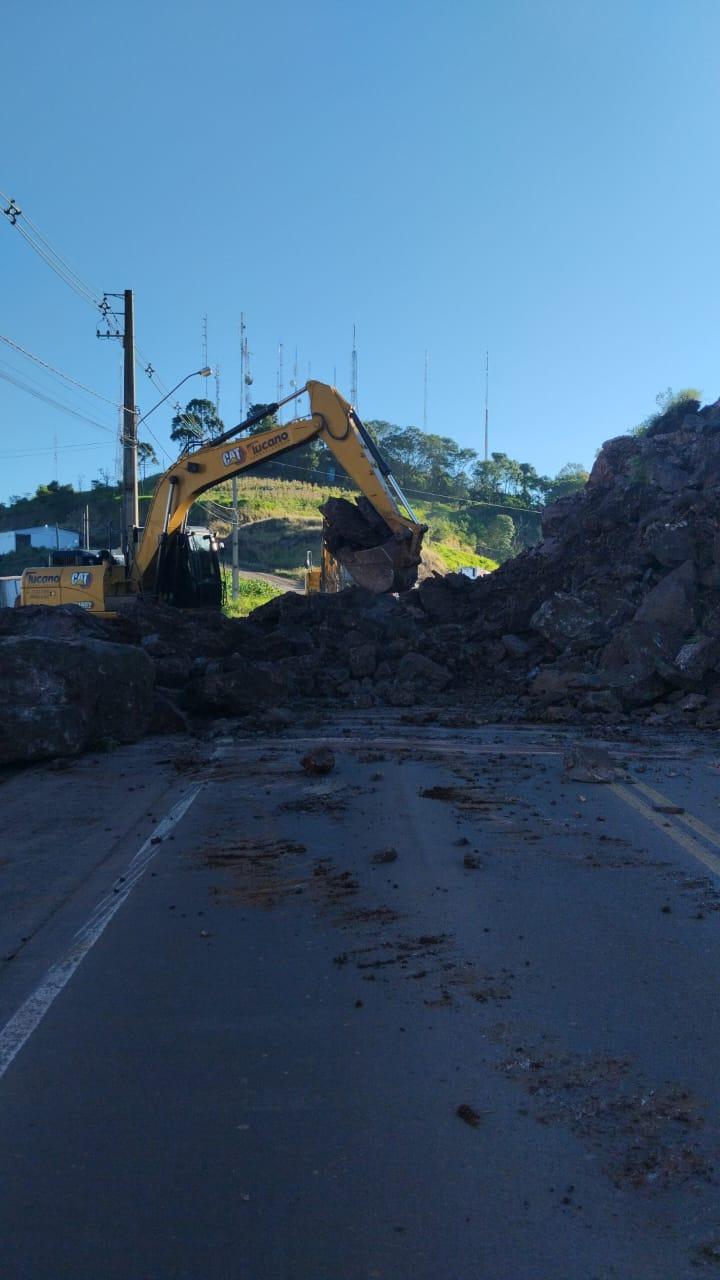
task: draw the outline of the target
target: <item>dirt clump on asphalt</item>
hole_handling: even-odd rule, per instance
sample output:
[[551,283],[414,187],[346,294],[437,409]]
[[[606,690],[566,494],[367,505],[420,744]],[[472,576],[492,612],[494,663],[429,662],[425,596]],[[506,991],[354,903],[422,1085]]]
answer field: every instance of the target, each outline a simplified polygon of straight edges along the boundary
[[[12,731],[0,740],[0,763],[78,753],[97,733],[89,715],[86,734],[64,732],[63,716],[72,718],[78,695],[70,661],[58,663],[58,649],[81,646],[87,689],[116,683],[110,660],[121,670],[120,645],[143,652],[132,673],[139,691],[137,731],[181,732],[212,719],[241,717],[260,730],[277,731],[293,724],[298,708],[323,703],[350,709],[397,708],[407,716],[461,713],[479,724],[485,720],[571,722],[614,725],[638,720],[651,725],[716,726],[720,721],[720,401],[701,409],[697,401],[685,401],[655,420],[643,434],[619,436],[603,445],[584,489],[543,511],[543,541],[478,581],[456,574],[427,577],[416,590],[379,596],[355,587],[329,595],[286,593],[239,621],[210,612],[188,613],[146,600],[132,600],[117,619],[100,619],[74,606],[0,610],[0,696],[8,707],[24,700],[23,648],[31,649],[39,687],[52,687],[56,732],[23,735],[22,755],[15,755]],[[127,740],[129,718],[117,699],[104,712],[106,737]],[[101,679],[96,650],[115,648]],[[155,692],[143,692],[151,665]]]
[[474,1110],[469,1104],[462,1104],[456,1108],[456,1115],[465,1123],[471,1127],[478,1127],[481,1121],[481,1117],[479,1113]]
[[331,772],[335,766],[335,755],[329,747],[322,745],[309,749],[301,758],[300,763],[305,773],[316,775],[325,775]]
[[375,865],[385,865],[393,863],[398,859],[398,851],[393,847],[388,847],[370,856],[370,862]]

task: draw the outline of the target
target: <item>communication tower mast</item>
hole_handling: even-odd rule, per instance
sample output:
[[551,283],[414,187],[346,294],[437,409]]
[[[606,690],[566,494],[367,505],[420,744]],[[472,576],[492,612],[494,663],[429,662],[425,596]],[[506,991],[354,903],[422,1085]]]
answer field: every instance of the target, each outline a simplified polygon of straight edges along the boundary
[[358,389],[358,369],[356,339],[356,328],[353,324],[353,344],[351,358],[351,403],[357,411]]
[[[277,374],[277,388],[276,401],[279,402],[283,399],[284,390],[283,381],[283,345],[281,341],[278,345]],[[282,409],[278,409],[278,422],[282,422]]]
[[486,463],[489,459],[489,394],[489,353],[486,349],[485,384],[485,404],[484,427],[484,459]]
[[244,313],[241,313],[240,328],[240,350],[241,372],[240,407],[240,416],[241,422],[246,417],[249,403],[249,388],[253,383],[253,377],[250,366],[250,354],[248,346],[247,329],[244,318]]
[[290,384],[290,389],[293,394],[298,391],[298,351],[296,346],[294,356],[293,373]]

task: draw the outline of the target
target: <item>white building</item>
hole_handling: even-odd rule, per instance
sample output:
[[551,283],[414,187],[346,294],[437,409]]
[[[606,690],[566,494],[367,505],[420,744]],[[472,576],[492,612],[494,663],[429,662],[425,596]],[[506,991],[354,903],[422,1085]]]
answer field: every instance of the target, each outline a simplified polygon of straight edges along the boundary
[[61,529],[54,525],[46,525],[37,527],[4,532],[0,532],[0,555],[30,547],[48,549],[66,549],[80,547],[80,536],[78,532]]

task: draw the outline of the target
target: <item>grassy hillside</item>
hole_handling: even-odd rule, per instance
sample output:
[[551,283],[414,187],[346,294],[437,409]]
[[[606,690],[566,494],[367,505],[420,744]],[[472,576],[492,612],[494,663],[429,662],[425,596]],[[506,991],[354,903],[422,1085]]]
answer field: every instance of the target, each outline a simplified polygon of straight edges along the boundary
[[[296,574],[304,569],[308,551],[317,565],[320,560],[322,520],[318,507],[330,497],[354,497],[354,489],[253,475],[238,477],[240,530],[239,555],[241,568]],[[117,545],[119,538],[119,492],[114,486],[96,485],[89,492],[74,492],[71,486],[41,486],[34,496],[0,507],[0,530],[58,523],[63,528],[80,528],[84,508],[90,507],[91,546]],[[425,541],[430,566],[440,571],[452,571],[466,565],[494,569],[498,562],[481,554],[462,522],[462,511],[448,502],[437,501],[416,505],[416,516],[430,526]],[[226,559],[230,555],[231,507],[231,484],[227,482],[208,492],[190,511],[191,524],[210,525],[226,543]],[[14,574],[29,566],[47,563],[47,553],[30,548],[0,558],[0,574]],[[146,497],[141,500],[141,518],[157,477],[149,477],[143,488]]]
[[[239,559],[242,568],[287,572],[304,568],[308,550],[312,553],[314,563],[319,564],[322,526],[318,507],[330,497],[352,497],[354,490],[253,476],[238,478],[239,542]],[[417,517],[430,526],[425,542],[432,567],[442,571],[454,571],[464,566],[475,566],[491,570],[497,567],[497,561],[479,553],[456,524],[457,510],[448,503],[432,502],[415,507]],[[230,555],[231,511],[231,487],[228,482],[208,492],[192,510],[191,521],[199,524],[209,522],[226,544],[226,559]]]

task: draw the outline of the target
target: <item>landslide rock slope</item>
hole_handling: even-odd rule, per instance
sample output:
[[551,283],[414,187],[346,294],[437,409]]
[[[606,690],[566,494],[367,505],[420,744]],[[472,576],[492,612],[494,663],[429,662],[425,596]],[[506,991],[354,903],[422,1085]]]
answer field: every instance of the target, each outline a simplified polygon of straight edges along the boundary
[[456,706],[485,718],[616,723],[630,719],[704,726],[720,724],[720,401],[703,409],[689,401],[658,418],[645,434],[618,437],[603,445],[585,489],[545,510],[542,542],[483,579],[434,575],[401,596],[375,596],[354,587],[337,595],[282,595],[243,620],[231,621],[218,614],[192,615],[138,599],[116,620],[94,618],[78,608],[0,610],[0,763],[74,753],[106,737],[124,742],[149,731],[181,730],[210,718],[244,716],[267,726],[289,724],[297,707],[319,700],[347,708]]
[[282,598],[257,611],[250,623],[277,642],[304,646],[306,691],[343,698],[363,707],[377,700],[403,706],[462,695],[463,706],[514,718],[615,720],[633,716],[656,722],[719,723],[720,711],[720,401],[703,409],[691,400],[663,415],[643,434],[613,438],[601,449],[585,489],[544,511],[542,542],[475,583],[458,575],[434,576],[403,597],[372,599],[353,591],[324,599]]

